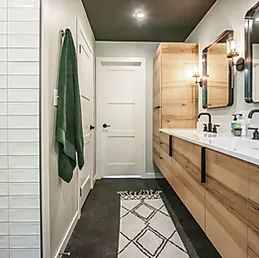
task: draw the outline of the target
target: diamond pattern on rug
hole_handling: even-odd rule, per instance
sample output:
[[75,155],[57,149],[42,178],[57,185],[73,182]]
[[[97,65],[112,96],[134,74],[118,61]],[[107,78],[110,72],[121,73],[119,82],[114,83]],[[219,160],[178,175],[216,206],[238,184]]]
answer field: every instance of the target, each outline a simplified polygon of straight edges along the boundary
[[189,256],[172,220],[160,196],[160,192],[143,190],[138,193],[134,192],[120,192],[121,200],[120,236],[118,258],[143,258],[141,257],[150,258],[188,258]]

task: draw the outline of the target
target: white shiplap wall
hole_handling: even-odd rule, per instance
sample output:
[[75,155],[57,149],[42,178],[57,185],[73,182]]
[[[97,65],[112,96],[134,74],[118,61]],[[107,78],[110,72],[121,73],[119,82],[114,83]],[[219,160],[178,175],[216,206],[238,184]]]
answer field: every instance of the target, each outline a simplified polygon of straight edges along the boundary
[[40,215],[39,176],[39,43],[40,13],[39,0],[0,0],[0,258],[36,258],[40,257]]

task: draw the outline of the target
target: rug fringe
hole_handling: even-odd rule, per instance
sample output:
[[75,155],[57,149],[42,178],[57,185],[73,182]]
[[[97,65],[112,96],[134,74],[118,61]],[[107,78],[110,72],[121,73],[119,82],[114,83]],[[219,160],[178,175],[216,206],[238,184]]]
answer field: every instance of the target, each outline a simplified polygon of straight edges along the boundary
[[118,194],[120,195],[121,199],[126,200],[133,200],[150,199],[157,199],[161,198],[161,195],[162,191],[160,190],[141,190],[139,191],[119,191]]

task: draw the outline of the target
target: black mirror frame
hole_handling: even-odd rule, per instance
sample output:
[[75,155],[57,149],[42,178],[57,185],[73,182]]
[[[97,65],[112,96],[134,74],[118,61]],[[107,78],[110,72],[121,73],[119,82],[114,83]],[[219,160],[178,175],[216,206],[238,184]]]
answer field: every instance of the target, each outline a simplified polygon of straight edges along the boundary
[[209,108],[208,106],[207,97],[207,91],[208,87],[207,80],[207,57],[208,49],[213,45],[221,40],[227,36],[229,39],[233,38],[234,33],[233,30],[226,30],[218,36],[213,42],[202,51],[202,75],[204,79],[202,87],[202,104],[203,108],[215,109],[220,108],[228,107],[233,105],[234,97],[233,78],[233,63],[232,59],[229,59],[228,71],[229,75],[229,94],[228,103],[226,106],[214,107]]
[[246,13],[245,18],[245,77],[244,96],[246,102],[249,103],[253,103],[253,84],[252,63],[252,49],[251,36],[253,29],[253,16],[256,11],[259,10],[259,2],[255,5]]

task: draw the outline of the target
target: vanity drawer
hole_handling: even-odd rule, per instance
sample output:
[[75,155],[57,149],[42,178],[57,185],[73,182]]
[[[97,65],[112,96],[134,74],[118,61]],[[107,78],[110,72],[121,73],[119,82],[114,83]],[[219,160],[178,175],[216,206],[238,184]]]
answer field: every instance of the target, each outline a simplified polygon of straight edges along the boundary
[[160,151],[161,151],[165,152],[169,157],[170,148],[169,150],[170,144],[170,136],[164,133],[161,133],[160,131]]
[[259,170],[258,166],[252,166],[251,164],[251,168],[249,170],[249,183],[248,204],[248,220],[249,224],[248,231],[248,246],[257,256],[255,257],[259,257]]
[[154,134],[153,135],[153,161],[155,165],[159,168],[160,162],[160,140],[158,136]]
[[201,182],[201,147],[195,144],[175,138],[173,138],[173,157],[172,159],[176,162],[173,164],[178,164],[182,168],[183,174],[182,179],[184,186],[185,190],[185,196],[184,201],[185,205],[201,227],[201,228],[205,230],[205,198],[206,190],[204,186]]
[[218,152],[210,150],[206,150],[206,187],[207,191],[206,196],[206,233],[221,255],[225,258],[232,257],[239,258],[243,258],[247,257],[247,224],[248,214],[247,209],[248,187],[248,172],[251,167],[249,163],[240,160]]

